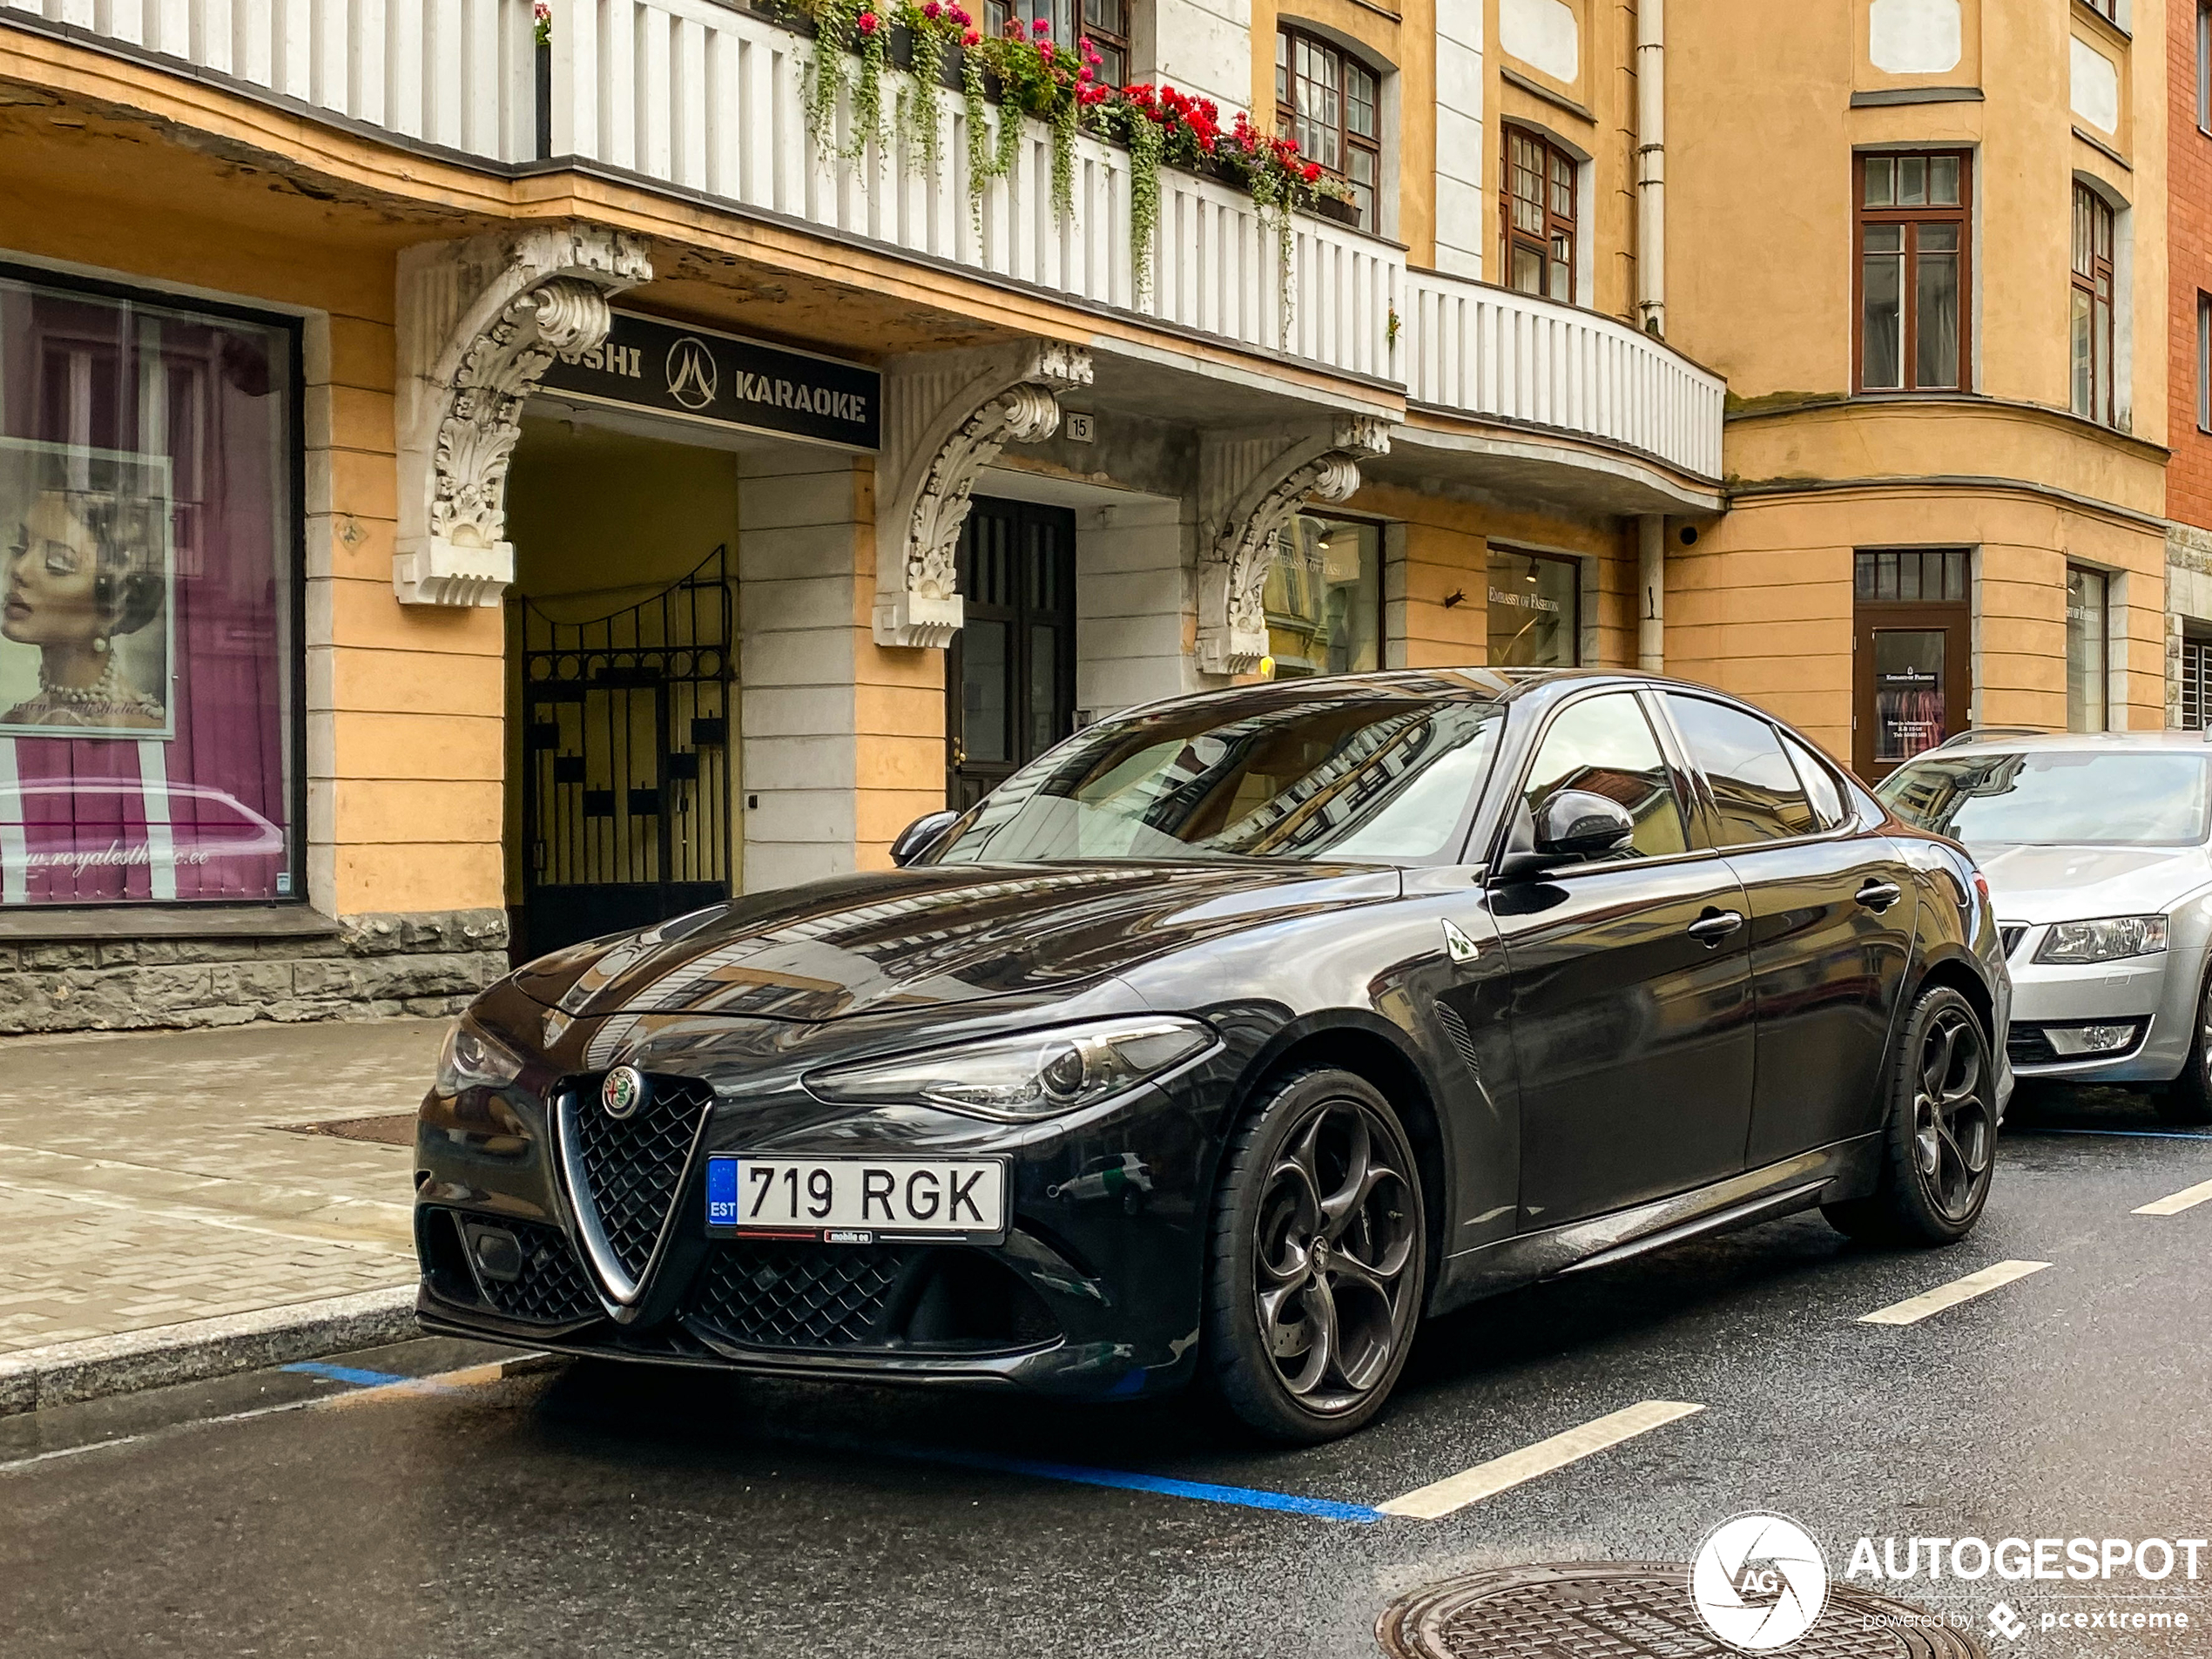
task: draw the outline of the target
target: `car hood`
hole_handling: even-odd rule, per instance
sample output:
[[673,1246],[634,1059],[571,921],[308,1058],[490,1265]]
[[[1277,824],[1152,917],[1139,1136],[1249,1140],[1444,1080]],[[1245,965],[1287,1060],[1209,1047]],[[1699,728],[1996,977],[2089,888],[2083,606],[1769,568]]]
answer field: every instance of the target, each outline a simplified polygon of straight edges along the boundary
[[514,982],[533,999],[577,1017],[614,1014],[716,1014],[808,1022],[1049,990],[1114,975],[1163,954],[1289,915],[1395,898],[1401,887],[1396,869],[1239,860],[1199,864],[1109,863],[1088,865],[934,867],[846,877],[745,898],[619,940],[594,941],[540,960],[518,971]]
[[2212,867],[2202,847],[1988,846],[1970,847],[1990,885],[1999,919],[2035,924],[2108,916],[2157,914],[2212,879]]

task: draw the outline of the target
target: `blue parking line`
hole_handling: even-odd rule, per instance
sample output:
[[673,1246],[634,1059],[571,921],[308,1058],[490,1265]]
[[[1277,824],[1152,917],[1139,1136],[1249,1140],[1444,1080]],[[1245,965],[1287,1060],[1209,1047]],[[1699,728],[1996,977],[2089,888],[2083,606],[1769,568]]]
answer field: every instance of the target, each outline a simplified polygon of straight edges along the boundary
[[2049,1135],[2083,1136],[2140,1138],[2166,1138],[2195,1141],[2212,1141],[2212,1133],[2182,1131],[2164,1131],[2047,1128],[2024,1128],[2014,1132],[2021,1136]]
[[282,1371],[311,1375],[357,1386],[376,1386],[412,1380],[405,1375],[334,1365],[320,1361],[302,1361],[286,1365],[280,1367]]
[[1143,1491],[1192,1500],[1301,1515],[1315,1519],[1367,1525],[1385,1519],[1383,1512],[1372,1507],[1260,1489],[1186,1480],[1144,1474],[1059,1463],[957,1449],[854,1441],[851,1449],[871,1451],[910,1460],[933,1462],[1109,1488]]

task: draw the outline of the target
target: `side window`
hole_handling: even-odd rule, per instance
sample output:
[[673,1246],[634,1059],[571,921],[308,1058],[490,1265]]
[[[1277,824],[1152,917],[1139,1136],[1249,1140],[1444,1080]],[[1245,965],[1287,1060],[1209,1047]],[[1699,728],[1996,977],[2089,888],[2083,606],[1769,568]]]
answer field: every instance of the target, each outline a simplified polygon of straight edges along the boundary
[[1607,693],[1576,703],[1558,716],[1542,738],[1525,786],[1524,797],[1532,813],[1540,810],[1553,794],[1567,788],[1591,792],[1617,801],[1628,810],[1636,826],[1631,845],[1635,856],[1654,857],[1684,852],[1688,842],[1672,777],[1641,706],[1631,693]]
[[1707,699],[1668,693],[1669,706],[1693,764],[1707,775],[1718,809],[1722,846],[1739,846],[1813,833],[1820,827],[1811,801],[1773,727],[1757,717]]
[[1831,773],[1810,749],[1785,732],[1783,736],[1784,745],[1794,764],[1822,827],[1832,827],[1843,822],[1847,815],[1839,789]]

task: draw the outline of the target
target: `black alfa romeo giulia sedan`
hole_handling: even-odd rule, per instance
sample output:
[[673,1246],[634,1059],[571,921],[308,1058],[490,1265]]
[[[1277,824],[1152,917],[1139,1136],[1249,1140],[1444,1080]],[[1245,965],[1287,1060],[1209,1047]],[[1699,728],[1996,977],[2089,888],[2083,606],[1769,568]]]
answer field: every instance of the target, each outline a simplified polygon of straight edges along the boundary
[[2004,1057],[2010,988],[1984,883],[1957,846],[1910,829],[1788,728],[1712,691],[1636,676],[1469,671],[1394,673],[1254,686],[1150,705],[1083,730],[961,815],[925,818],[900,840],[896,868],[760,894],[536,961],[484,995],[455,1031],[420,1117],[416,1222],[425,1326],[579,1353],[799,1376],[1014,1386],[1086,1398],[1147,1395],[1203,1379],[1259,1431],[1300,1440],[1347,1433],[1375,1413],[1394,1385],[1418,1321],[1488,1293],[1815,1206],[1851,1236],[1935,1245],[1963,1238],[1985,1206],[2010,1077]]

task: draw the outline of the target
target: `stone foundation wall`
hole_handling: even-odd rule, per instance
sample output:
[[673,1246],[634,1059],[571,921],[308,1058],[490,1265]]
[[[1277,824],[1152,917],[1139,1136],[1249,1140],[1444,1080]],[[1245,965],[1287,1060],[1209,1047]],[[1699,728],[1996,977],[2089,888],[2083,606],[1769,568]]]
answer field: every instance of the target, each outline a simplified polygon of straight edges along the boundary
[[329,935],[270,938],[165,937],[108,941],[0,941],[0,1035],[236,1025],[260,1020],[290,1022],[454,1014],[508,971],[506,916],[497,908],[439,913],[364,915],[346,919]]

